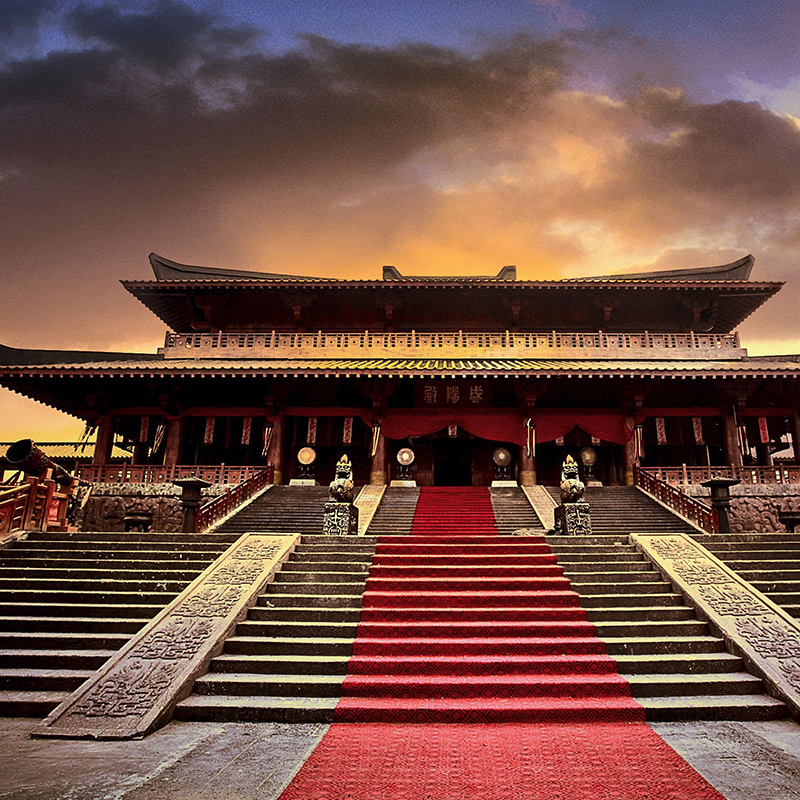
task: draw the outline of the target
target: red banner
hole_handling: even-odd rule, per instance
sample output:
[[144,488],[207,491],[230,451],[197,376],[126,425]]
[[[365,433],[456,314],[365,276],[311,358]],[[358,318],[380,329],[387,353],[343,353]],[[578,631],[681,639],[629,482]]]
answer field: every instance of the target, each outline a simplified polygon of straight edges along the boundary
[[241,439],[241,445],[249,445],[251,436],[252,426],[252,417],[245,417],[243,420],[242,434]]
[[204,435],[204,444],[209,445],[213,443],[216,417],[208,417],[206,420]]
[[701,445],[705,444],[703,435],[702,418],[700,417],[693,417],[692,420],[693,431],[696,444]]
[[353,424],[353,417],[345,417],[343,423],[343,444],[347,445],[351,444],[352,440]]
[[667,444],[667,439],[665,421],[664,417],[657,417],[655,420],[656,427],[656,431],[657,443],[661,445]]
[[760,441],[763,445],[769,443],[770,439],[767,421],[767,417],[759,417],[758,422]]
[[317,417],[308,417],[307,440],[307,444],[312,445],[316,444],[317,432]]

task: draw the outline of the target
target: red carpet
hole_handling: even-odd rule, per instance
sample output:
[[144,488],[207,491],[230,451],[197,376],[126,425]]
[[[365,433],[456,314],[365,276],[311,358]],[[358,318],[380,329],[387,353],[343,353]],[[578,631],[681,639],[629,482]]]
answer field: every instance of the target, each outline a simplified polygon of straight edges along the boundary
[[523,724],[444,725],[373,724],[333,725],[279,800],[725,800],[722,796],[645,724],[606,723],[553,725]]
[[423,488],[416,510],[410,536],[379,538],[363,601],[363,612],[336,715],[338,722],[459,722],[620,721],[643,720],[643,714],[588,620],[543,537],[511,537],[498,535],[488,489]]
[[367,583],[362,614],[335,720],[360,724],[334,725],[280,800],[335,797],[365,800],[412,798],[631,798],[722,798],[644,723],[644,714],[593,629],[543,537],[511,537],[498,535],[488,489],[422,489],[410,536],[380,537]]

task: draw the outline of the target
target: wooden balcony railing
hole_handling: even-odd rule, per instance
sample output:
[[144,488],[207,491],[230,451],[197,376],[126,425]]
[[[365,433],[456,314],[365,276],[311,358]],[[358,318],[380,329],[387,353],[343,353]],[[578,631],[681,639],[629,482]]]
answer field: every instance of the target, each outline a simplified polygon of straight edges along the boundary
[[721,477],[737,479],[744,485],[765,485],[800,484],[800,465],[778,465],[769,467],[759,466],[722,466],[700,467],[683,465],[679,467],[654,467],[640,468],[645,472],[660,480],[672,485],[696,485],[713,477]]
[[0,536],[22,531],[64,530],[67,526],[66,519],[69,496],[57,490],[57,486],[53,480],[47,479],[27,478],[23,484],[0,486]]
[[106,464],[102,465],[78,465],[73,473],[83,481],[90,483],[141,483],[150,484],[168,483],[179,478],[195,476],[216,484],[240,484],[264,470],[264,466],[197,465],[177,465],[167,466],[153,465]]
[[196,531],[202,532],[221,519],[234,511],[260,491],[270,484],[273,479],[273,467],[262,468],[262,469],[242,483],[229,489],[223,494],[207,502],[198,509],[196,517]]
[[396,333],[374,332],[333,332],[293,333],[273,331],[261,333],[224,333],[202,334],[167,333],[162,353],[168,358],[195,358],[308,357],[312,358],[377,357],[419,357],[434,354],[440,357],[541,357],[554,350],[575,355],[579,353],[605,358],[633,358],[655,350],[663,352],[664,357],[700,357],[714,354],[734,358],[744,354],[736,334],[684,333],[653,333],[559,332],[523,333],[507,331],[489,332],[404,332]]
[[714,510],[695,498],[688,496],[675,486],[657,477],[650,472],[641,468],[635,467],[634,472],[634,484],[702,529],[710,533],[718,532],[718,522]]

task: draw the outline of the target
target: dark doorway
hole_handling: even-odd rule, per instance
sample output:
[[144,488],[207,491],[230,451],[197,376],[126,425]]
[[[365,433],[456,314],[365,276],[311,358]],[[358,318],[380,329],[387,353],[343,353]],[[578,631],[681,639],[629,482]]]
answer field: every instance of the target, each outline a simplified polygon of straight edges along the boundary
[[441,486],[472,486],[472,466],[471,461],[472,449],[470,441],[453,438],[439,439],[434,442],[434,485]]

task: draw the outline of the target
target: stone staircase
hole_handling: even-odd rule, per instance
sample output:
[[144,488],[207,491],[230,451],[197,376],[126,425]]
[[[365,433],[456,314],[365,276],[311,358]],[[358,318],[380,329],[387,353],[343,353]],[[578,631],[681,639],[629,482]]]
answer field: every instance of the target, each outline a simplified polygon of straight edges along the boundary
[[495,517],[497,529],[500,534],[509,535],[520,529],[535,529],[539,531],[543,530],[540,520],[534,511],[529,501],[521,489],[512,487],[497,487],[490,489],[490,496]]
[[409,535],[420,492],[419,488],[387,487],[381,502],[368,530],[369,536],[396,535]]
[[216,530],[220,532],[241,533],[257,531],[291,534],[322,534],[324,505],[329,499],[329,487],[274,486],[258,498],[221,524]]
[[767,695],[761,680],[746,672],[742,659],[728,653],[723,640],[712,633],[653,566],[627,542],[627,536],[580,537],[548,536],[547,540],[587,613],[622,675],[629,681],[634,697],[645,707],[648,719],[653,721],[704,720],[760,720],[781,718],[787,714],[785,706]]
[[375,550],[376,537],[329,537],[304,535],[295,552],[231,638],[225,644],[223,653],[212,660],[209,673],[196,681],[193,695],[181,702],[176,710],[176,718],[184,720],[314,722],[330,722],[338,701],[356,633],[364,588]]
[[729,567],[791,615],[800,619],[800,535],[793,533],[779,533],[765,534],[753,533],[749,534],[715,534],[695,535],[695,539]]
[[0,715],[44,717],[147,623],[239,536],[232,534],[63,533],[29,533],[28,538],[0,549]]
[[[679,532],[698,533],[697,529],[636,487],[587,487],[585,497],[591,508],[592,534],[600,536],[639,533]],[[560,492],[558,487],[545,487],[556,502],[560,504]]]

